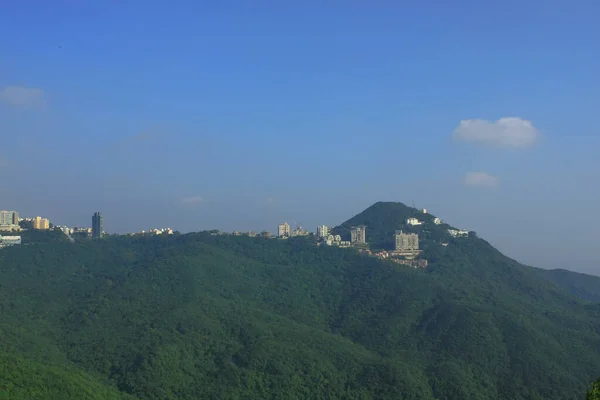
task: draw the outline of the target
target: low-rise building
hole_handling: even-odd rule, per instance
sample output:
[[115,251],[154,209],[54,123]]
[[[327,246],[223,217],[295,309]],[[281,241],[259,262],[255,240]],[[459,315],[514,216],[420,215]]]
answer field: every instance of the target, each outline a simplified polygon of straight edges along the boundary
[[408,218],[406,222],[408,225],[415,226],[422,225],[423,223],[423,222],[418,220],[417,218],[411,217],[412,218]]
[[5,247],[16,245],[20,245],[21,243],[21,236],[4,236],[0,235],[0,248]]
[[453,237],[468,236],[468,232],[469,233],[467,230],[457,229],[448,229],[448,233]]

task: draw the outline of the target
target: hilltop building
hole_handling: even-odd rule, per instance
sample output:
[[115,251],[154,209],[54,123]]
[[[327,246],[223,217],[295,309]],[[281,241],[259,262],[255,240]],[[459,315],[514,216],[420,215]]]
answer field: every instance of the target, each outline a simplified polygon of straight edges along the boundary
[[408,218],[406,222],[408,225],[415,226],[422,225],[423,223],[424,222],[420,221],[416,218],[412,217],[413,218]]
[[422,252],[419,248],[419,238],[418,234],[414,233],[405,233],[402,231],[396,231],[395,236],[395,251],[393,251],[393,255],[402,256],[408,259],[412,259],[418,255]]
[[309,236],[310,234],[311,233],[301,227],[292,230],[291,235],[292,237],[303,236]]
[[435,225],[439,225],[443,222],[442,221],[441,219],[436,217],[433,221]]
[[101,213],[99,212],[95,212],[92,218],[92,238],[101,238],[103,234],[103,217]]
[[321,225],[317,227],[317,237],[320,238],[326,238],[329,234],[329,227],[325,225]]
[[419,250],[419,239],[418,234],[414,233],[403,233],[403,231],[397,231],[395,234],[395,251],[412,251]]
[[460,229],[461,230],[453,229],[448,229],[448,233],[453,237],[468,236],[468,232],[469,231]]
[[362,245],[366,244],[366,226],[362,225],[357,227],[352,228],[351,233],[351,243],[353,244]]
[[322,243],[323,243],[330,246],[335,246],[344,248],[349,247],[350,247],[351,243],[347,241],[342,241],[342,239],[340,235],[331,235],[331,234],[326,237]]
[[50,222],[47,218],[43,218],[39,216],[38,216],[33,219],[33,229],[38,230],[48,230],[50,227]]
[[278,225],[278,237],[281,238],[288,238],[291,236],[291,232],[290,225],[286,222],[283,223]]
[[92,234],[92,230],[91,228],[79,227],[75,227],[69,231],[72,236],[84,237],[88,237]]
[[20,231],[19,220],[19,215],[17,211],[0,210],[0,231]]

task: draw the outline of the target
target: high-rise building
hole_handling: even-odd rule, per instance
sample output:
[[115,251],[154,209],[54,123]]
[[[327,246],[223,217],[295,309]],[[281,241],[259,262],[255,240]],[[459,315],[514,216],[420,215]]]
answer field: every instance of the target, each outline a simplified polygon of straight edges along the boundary
[[0,231],[20,231],[18,212],[5,210],[0,210]]
[[95,212],[92,218],[92,237],[94,238],[98,238],[102,237],[103,231],[103,218],[101,213],[99,212]]
[[329,234],[329,227],[325,225],[322,225],[317,227],[317,237],[320,238],[326,238]]
[[419,251],[419,239],[418,234],[414,233],[404,233],[401,231],[396,231],[395,236],[395,247],[396,251]]
[[278,237],[283,238],[288,238],[291,236],[291,232],[290,225],[286,222],[283,223],[278,225]]
[[38,230],[48,230],[49,228],[50,223],[48,219],[38,216],[33,219],[33,229]]
[[14,211],[2,210],[0,210],[0,225],[18,225],[18,212]]
[[351,243],[356,244],[366,244],[366,226],[362,225],[364,226],[359,226],[352,229],[351,232]]

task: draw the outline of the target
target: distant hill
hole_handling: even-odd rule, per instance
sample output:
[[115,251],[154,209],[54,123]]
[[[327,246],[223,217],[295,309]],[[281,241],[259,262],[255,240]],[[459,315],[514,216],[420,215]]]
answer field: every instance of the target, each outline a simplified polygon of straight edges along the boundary
[[548,270],[539,268],[535,268],[536,273],[540,276],[549,281],[564,289],[570,293],[584,300],[592,302],[600,302],[600,277],[561,269]]
[[[426,247],[427,239],[434,241],[444,241],[450,237],[446,230],[451,227],[444,223],[436,226],[433,222],[436,217],[430,213],[425,214],[422,210],[416,209],[399,202],[378,202],[335,228],[331,231],[349,240],[350,232],[353,226],[366,225],[366,238],[371,247],[377,249],[392,249],[394,246],[394,233],[398,230],[403,230],[407,232],[418,232]],[[415,217],[425,225],[417,226],[411,226],[407,225],[407,219]]]
[[[444,226],[433,226],[432,217],[398,203],[378,203],[336,229],[342,230],[353,224],[366,224],[369,241],[381,244],[412,215],[427,223],[419,227],[429,269],[417,270],[362,255],[354,250],[315,245],[307,238],[283,240],[197,233],[177,236],[109,237],[103,240],[55,241],[0,250],[0,400],[3,386],[21,390],[22,397],[54,388],[48,374],[58,371],[66,389],[83,399],[93,399],[93,392],[81,393],[81,381],[110,395],[146,399],[339,399],[554,400],[583,398],[589,383],[600,375],[600,305],[584,303],[530,269],[507,257],[479,237],[450,238]],[[3,360],[26,360],[27,369],[2,368]]]

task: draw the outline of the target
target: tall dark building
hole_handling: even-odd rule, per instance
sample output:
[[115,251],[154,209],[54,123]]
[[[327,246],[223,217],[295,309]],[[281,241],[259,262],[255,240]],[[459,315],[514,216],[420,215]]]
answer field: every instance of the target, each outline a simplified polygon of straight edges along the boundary
[[98,238],[102,237],[103,229],[103,218],[101,213],[99,212],[95,212],[92,218],[92,237],[94,238]]

